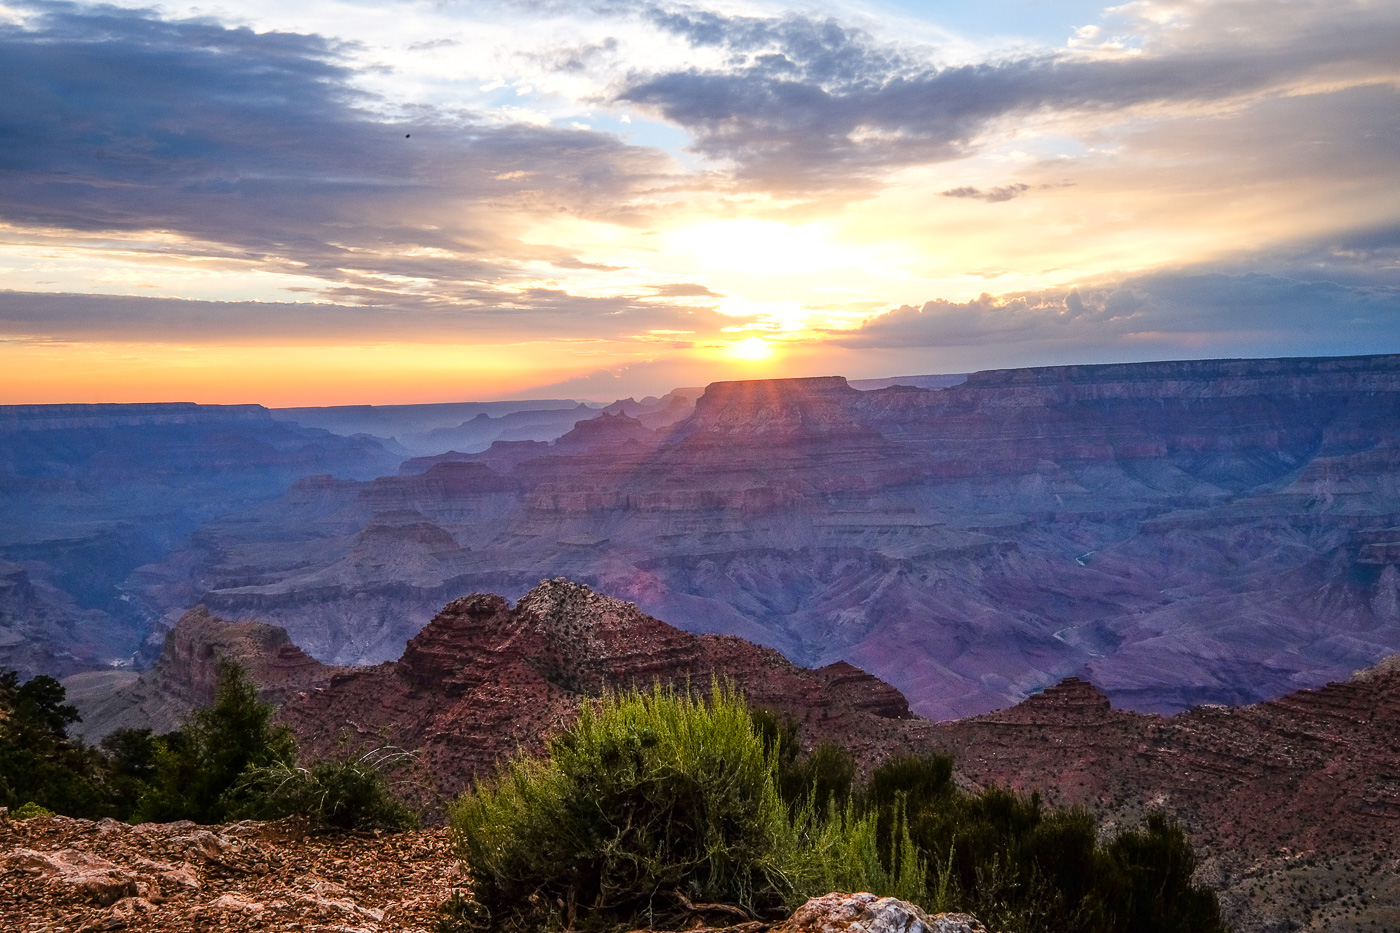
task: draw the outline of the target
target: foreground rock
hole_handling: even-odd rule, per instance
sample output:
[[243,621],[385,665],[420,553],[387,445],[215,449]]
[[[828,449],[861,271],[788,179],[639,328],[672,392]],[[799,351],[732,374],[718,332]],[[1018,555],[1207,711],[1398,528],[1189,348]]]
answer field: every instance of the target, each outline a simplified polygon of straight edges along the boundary
[[[187,822],[130,826],[109,820],[97,822],[52,816],[12,821],[0,817],[0,928],[9,931],[70,931],[80,933],[128,929],[164,933],[197,933],[213,928],[230,931],[300,930],[309,933],[430,933],[441,905],[464,880],[443,829],[371,837],[310,835],[286,822],[203,827]],[[975,919],[965,914],[928,915],[910,903],[865,893],[832,894],[810,900],[782,924],[750,923],[727,929],[742,933],[987,933]]]
[[891,897],[878,897],[873,894],[862,892],[853,894],[833,893],[811,899],[796,911],[790,919],[776,928],[774,933],[987,933],[981,923],[970,915],[958,913],[942,913],[930,916],[913,904]]
[[372,837],[311,835],[287,822],[203,827],[187,822],[130,826],[110,820],[96,822],[57,817],[10,821],[0,818],[0,928],[9,931],[97,931],[131,929],[161,933],[192,933],[213,928],[232,931],[288,930],[427,933],[454,885],[462,880],[444,829]]

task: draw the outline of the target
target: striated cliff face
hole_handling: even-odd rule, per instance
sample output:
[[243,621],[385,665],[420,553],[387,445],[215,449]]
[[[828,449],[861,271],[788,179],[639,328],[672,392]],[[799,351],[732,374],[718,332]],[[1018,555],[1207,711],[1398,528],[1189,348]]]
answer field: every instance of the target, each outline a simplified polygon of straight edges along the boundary
[[30,591],[23,606],[0,591],[0,666],[60,676],[103,668],[144,666],[153,659],[165,627],[158,619],[169,608],[169,624],[198,599],[191,579],[182,580],[179,606],[157,608],[133,596],[127,585],[143,565],[165,559],[205,522],[278,496],[307,474],[332,472],[364,481],[391,471],[400,460],[373,439],[341,437],[273,420],[268,410],[256,405],[217,406],[174,404],[0,406],[0,566],[18,566]]
[[554,443],[499,443],[480,453],[453,453],[406,462],[400,474],[365,482],[306,479],[275,501],[209,523],[172,557],[142,568],[123,584],[132,600],[169,619],[199,600],[225,615],[259,617],[286,626],[297,643],[327,663],[391,660],[445,601],[474,590],[520,597],[543,576],[566,575],[620,595],[690,631],[743,636],[811,667],[846,659],[897,686],[920,714],[944,719],[1004,707],[1068,676],[1088,677],[1120,706],[1167,713],[1202,703],[1247,704],[1339,678],[1400,648],[1400,356],[1339,359],[1194,361],[988,372],[939,390],[895,384],[860,392],[840,377],[717,383],[707,388],[689,418],[652,430],[620,402],[615,413],[582,421]]
[[417,751],[442,792],[455,793],[522,747],[531,748],[576,714],[579,703],[606,690],[666,684],[708,686],[712,678],[726,679],[741,687],[754,704],[799,717],[808,739],[833,738],[869,750],[895,734],[910,715],[905,699],[890,686],[844,663],[810,671],[795,666],[776,653],[732,637],[691,635],[644,614],[635,606],[562,579],[540,583],[513,607],[499,596],[478,594],[450,602],[408,645],[399,661],[338,673],[325,687],[288,697],[281,714],[313,754],[332,754],[346,738],[352,746],[386,744]]
[[393,660],[445,602],[475,590],[520,598],[542,577],[566,575],[623,596],[690,631],[744,636],[811,667],[846,659],[899,687],[922,714],[941,719],[1004,707],[1068,676],[1088,677],[1120,706],[1167,713],[1205,702],[1242,705],[1328,682],[1400,648],[1400,356],[1335,359],[1191,361],[985,372],[939,389],[889,383],[862,392],[840,377],[714,383],[693,407],[686,393],[595,409],[505,413],[516,420],[570,417],[574,427],[553,442],[504,438],[478,453],[439,450],[405,462],[370,438],[339,437],[273,419],[257,406],[30,406],[0,413],[0,664],[63,675],[117,665],[137,671],[152,661],[164,631],[197,602],[226,617],[255,617],[287,627],[296,643],[327,664]]

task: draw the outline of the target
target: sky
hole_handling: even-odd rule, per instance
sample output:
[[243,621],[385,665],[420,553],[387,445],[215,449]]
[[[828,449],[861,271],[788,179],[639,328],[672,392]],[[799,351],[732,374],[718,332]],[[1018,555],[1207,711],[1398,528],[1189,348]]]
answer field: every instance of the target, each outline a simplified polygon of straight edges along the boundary
[[1089,2],[532,0],[239,0],[151,5],[0,1],[0,404],[177,400],[286,406],[562,397],[607,401],[726,379],[835,374],[858,378],[1084,362],[1400,352],[1400,0],[1141,0],[1111,7]]

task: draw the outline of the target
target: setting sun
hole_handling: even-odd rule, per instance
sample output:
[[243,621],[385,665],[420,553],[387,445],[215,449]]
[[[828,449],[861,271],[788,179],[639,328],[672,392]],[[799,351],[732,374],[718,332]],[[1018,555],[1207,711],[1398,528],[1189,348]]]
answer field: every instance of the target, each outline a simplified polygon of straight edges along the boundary
[[757,335],[734,343],[729,349],[729,354],[735,358],[747,361],[759,361],[771,358],[774,352],[772,344]]

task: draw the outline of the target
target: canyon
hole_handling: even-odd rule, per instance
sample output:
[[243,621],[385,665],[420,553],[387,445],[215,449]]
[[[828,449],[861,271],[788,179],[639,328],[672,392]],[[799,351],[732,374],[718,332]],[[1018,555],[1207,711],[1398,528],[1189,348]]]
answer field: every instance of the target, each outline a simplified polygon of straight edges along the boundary
[[307,475],[275,497],[212,517],[160,558],[130,570],[121,591],[146,611],[156,639],[195,602],[226,618],[257,618],[281,626],[312,656],[331,665],[390,661],[446,601],[477,590],[517,599],[543,579],[564,576],[620,596],[690,632],[739,635],[813,668],[844,660],[896,686],[921,716],[949,720],[1007,706],[1071,675],[1089,679],[1121,708],[1170,713],[1206,703],[1247,705],[1345,677],[1400,649],[1400,356],[1326,359],[1186,361],[981,372],[936,389],[895,383],[862,390],[837,377],[712,384],[679,421],[654,425],[620,407],[595,414],[555,440],[497,440],[489,448],[412,457],[378,477]]

